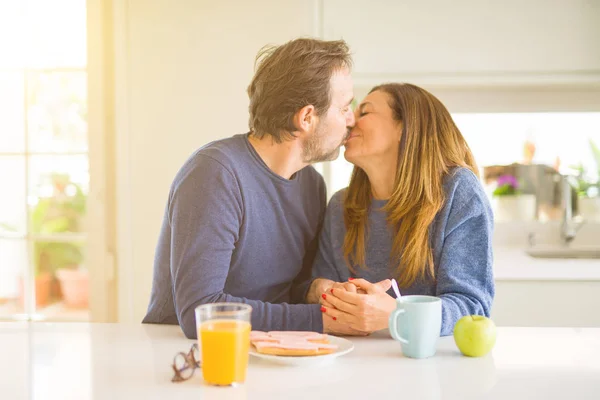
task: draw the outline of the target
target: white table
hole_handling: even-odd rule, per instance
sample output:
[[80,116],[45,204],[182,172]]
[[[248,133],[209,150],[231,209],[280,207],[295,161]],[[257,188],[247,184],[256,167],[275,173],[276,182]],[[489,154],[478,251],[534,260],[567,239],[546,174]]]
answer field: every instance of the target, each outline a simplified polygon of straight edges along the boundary
[[460,356],[451,337],[441,339],[436,357],[425,360],[406,359],[401,354],[400,345],[383,333],[364,338],[352,338],[356,350],[339,358],[332,364],[320,367],[291,367],[274,365],[262,360],[251,358],[246,385],[236,388],[219,388],[204,386],[198,370],[191,380],[181,383],[171,383],[170,364],[175,353],[188,350],[192,341],[185,339],[178,327],[113,324],[43,323],[0,323],[0,399],[129,399],[262,399],[405,399],[461,399],[474,398],[507,399],[600,399],[600,329],[542,328],[500,328],[493,354],[477,359]]

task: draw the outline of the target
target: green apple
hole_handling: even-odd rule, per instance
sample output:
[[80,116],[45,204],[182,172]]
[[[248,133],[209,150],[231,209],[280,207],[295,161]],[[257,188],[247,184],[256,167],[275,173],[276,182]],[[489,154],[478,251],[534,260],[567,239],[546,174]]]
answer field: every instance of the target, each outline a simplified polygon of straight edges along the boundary
[[464,355],[472,357],[480,357],[486,355],[494,346],[496,339],[496,327],[493,321],[485,316],[475,315],[463,317],[457,321],[454,328],[453,335],[457,346]]

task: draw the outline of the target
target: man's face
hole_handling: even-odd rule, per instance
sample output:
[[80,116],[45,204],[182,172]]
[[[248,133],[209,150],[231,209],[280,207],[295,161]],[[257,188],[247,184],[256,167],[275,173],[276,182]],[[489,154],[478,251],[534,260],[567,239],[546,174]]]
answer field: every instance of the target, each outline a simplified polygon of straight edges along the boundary
[[307,163],[312,163],[335,160],[338,157],[340,148],[344,143],[350,131],[354,124],[355,119],[351,104],[354,97],[353,92],[353,83],[349,69],[344,68],[335,72],[330,79],[331,104],[328,110],[320,117],[315,129],[305,141],[303,147],[303,161]]

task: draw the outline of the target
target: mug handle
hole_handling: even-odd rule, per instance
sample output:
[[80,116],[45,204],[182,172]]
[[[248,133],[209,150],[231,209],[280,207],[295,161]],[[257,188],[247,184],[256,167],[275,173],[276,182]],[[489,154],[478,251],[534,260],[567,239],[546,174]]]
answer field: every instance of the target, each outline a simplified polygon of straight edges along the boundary
[[408,344],[408,340],[407,340],[401,336],[400,335],[397,328],[397,323],[396,323],[401,314],[405,313],[405,309],[395,309],[391,314],[389,318],[389,328],[392,338],[404,344]]

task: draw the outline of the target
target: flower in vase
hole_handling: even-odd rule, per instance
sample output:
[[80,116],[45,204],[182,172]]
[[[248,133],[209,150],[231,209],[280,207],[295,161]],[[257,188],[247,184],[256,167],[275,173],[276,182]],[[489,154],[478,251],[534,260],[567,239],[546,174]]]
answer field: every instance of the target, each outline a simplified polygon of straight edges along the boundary
[[503,175],[497,178],[497,186],[493,193],[494,196],[515,195],[519,193],[518,188],[519,188],[519,184],[516,178],[512,175]]

